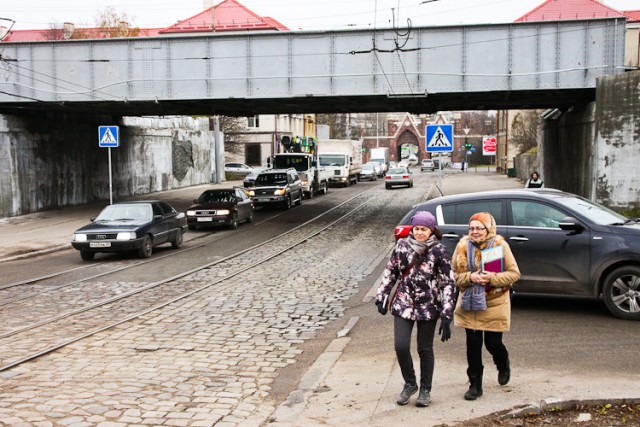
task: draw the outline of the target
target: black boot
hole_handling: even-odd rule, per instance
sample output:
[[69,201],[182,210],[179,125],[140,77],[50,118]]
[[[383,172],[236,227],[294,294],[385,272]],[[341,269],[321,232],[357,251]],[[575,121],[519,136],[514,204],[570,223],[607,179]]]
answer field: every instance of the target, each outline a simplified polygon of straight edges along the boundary
[[464,396],[465,400],[475,400],[479,397],[483,395],[482,383],[483,375],[483,367],[478,373],[471,373],[468,368],[467,371],[470,383],[469,389]]
[[498,369],[498,383],[501,385],[505,385],[509,382],[510,378],[510,362],[508,357],[504,366],[499,366]]

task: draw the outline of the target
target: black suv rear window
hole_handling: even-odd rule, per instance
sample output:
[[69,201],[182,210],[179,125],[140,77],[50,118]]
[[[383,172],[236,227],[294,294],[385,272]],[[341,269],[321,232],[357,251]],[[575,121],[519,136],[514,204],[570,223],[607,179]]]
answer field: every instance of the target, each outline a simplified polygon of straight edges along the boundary
[[484,200],[480,201],[463,203],[458,203],[441,206],[445,224],[467,224],[472,215],[479,212],[488,212],[492,214],[496,221],[497,225],[506,225],[506,221],[503,217],[503,201],[497,201]]

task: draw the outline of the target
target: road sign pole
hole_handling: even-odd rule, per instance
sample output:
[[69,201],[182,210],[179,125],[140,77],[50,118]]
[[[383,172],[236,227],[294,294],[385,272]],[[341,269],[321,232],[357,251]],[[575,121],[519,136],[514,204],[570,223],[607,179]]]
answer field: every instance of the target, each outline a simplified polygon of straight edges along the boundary
[[440,193],[443,194],[442,191],[442,154],[440,151],[438,154],[438,166],[439,170],[438,175],[438,185]]
[[111,153],[111,149],[109,146],[108,151],[108,157],[109,177],[109,186],[110,200],[110,204],[113,204],[112,180],[112,168]]

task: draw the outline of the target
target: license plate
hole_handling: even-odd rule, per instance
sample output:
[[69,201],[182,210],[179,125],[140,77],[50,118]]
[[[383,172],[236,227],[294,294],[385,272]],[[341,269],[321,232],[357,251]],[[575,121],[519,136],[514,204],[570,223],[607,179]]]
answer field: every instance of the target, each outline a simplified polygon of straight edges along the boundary
[[198,220],[196,221],[201,222],[212,222],[213,218],[209,217],[200,217],[196,219]]
[[90,247],[93,248],[102,248],[111,247],[111,242],[90,242]]
[[255,201],[260,202],[265,202],[270,200],[267,198],[256,198]]

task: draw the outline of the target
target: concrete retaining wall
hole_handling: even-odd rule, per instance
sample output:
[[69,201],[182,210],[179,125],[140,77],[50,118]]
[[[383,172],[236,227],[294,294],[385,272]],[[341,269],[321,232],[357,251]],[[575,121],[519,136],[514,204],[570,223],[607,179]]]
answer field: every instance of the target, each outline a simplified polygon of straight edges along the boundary
[[640,71],[636,71],[597,80],[597,94],[596,131],[593,167],[597,171],[594,177],[595,181],[592,196],[598,201],[612,208],[640,208],[640,174],[638,170],[640,163]]
[[84,117],[44,113],[37,116],[16,116],[0,115],[0,217],[12,216],[101,200],[109,201],[108,149],[98,147],[97,125],[120,125],[120,147],[111,149],[114,202],[125,197],[212,182],[212,164],[214,141],[213,131],[209,131],[208,119],[194,119],[190,117],[162,118],[148,118],[128,117],[114,119],[94,116]]

